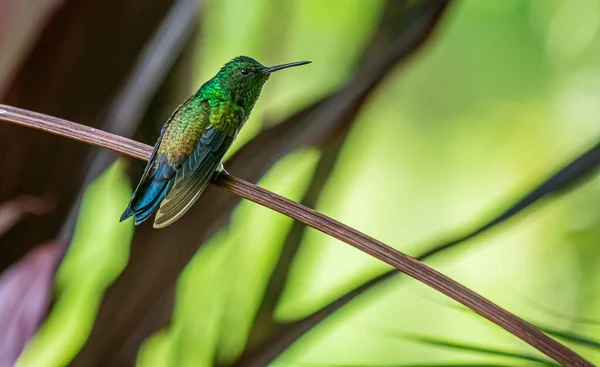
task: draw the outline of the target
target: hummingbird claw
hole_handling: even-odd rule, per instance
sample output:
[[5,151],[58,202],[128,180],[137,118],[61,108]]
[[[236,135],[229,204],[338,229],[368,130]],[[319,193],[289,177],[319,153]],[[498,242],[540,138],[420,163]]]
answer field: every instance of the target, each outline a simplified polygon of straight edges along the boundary
[[228,175],[230,174],[225,170],[225,169],[222,163],[223,162],[221,162],[218,167],[217,170],[218,173],[223,173],[223,172]]

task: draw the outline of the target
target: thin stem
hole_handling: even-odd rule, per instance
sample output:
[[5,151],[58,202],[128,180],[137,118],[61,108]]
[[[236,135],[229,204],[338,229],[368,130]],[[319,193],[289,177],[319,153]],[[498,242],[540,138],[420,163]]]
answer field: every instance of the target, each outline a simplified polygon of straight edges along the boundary
[[[316,211],[231,175],[222,174],[212,183],[224,190],[268,208],[274,210],[355,247],[360,250],[388,264],[457,301],[482,316],[500,326],[564,366],[594,366],[592,364],[565,346],[545,334],[530,324],[493,303],[480,295],[415,259],[385,244]],[[104,147],[146,161],[152,151],[150,146],[99,130],[57,118],[0,104],[0,120],[38,129],[94,145]]]
[[152,150],[150,146],[142,143],[97,129],[40,113],[5,105],[0,104],[0,119],[12,123],[40,130],[99,147],[107,148],[122,154],[142,160],[148,160]]

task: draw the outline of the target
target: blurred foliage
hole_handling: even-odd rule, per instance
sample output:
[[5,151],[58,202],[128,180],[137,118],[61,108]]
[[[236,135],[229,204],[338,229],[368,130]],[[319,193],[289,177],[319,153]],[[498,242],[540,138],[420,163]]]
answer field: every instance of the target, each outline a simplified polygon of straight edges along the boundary
[[[600,90],[600,0],[513,0],[493,1],[465,0],[455,3],[430,45],[377,91],[348,137],[337,165],[316,209],[408,253],[417,253],[420,245],[465,226],[505,205],[600,138]],[[473,246],[438,258],[433,265],[472,289],[533,322],[600,338],[598,325],[572,322],[532,306],[530,300],[565,313],[600,321],[600,246],[600,182],[596,177],[577,190],[535,208],[469,243]],[[344,81],[381,12],[382,1],[237,1],[207,0],[203,9],[198,84],[210,77],[224,61],[239,54],[251,55],[267,64],[304,59],[313,60],[312,66],[273,77],[235,147],[239,147],[268,123],[321,96]],[[179,279],[173,325],[150,338],[139,354],[138,366],[205,366],[234,359],[241,351],[272,267],[291,224],[290,220],[247,202],[235,210],[230,226],[204,245]],[[419,283],[403,279],[382,285],[350,304],[295,344],[274,365],[367,365],[481,361],[481,356],[385,336],[380,327],[534,354],[526,345],[495,326],[438,304],[442,297]],[[19,366],[61,365],[76,352],[88,332],[103,289],[115,279],[127,260],[127,246],[132,234],[131,223],[119,224],[116,219],[131,193],[118,163],[89,187],[77,225],[75,238],[59,273],[57,307],[19,362]],[[379,262],[311,229],[304,240],[276,315],[282,320],[295,320],[310,313],[388,268]],[[259,184],[297,201],[306,188],[319,152],[302,150],[282,159]],[[600,352],[575,346],[589,360],[600,364]],[[276,42],[282,46],[271,55],[264,42]],[[489,363],[502,362],[491,355]]]
[[128,245],[133,234],[133,223],[118,223],[124,203],[127,203],[132,192],[126,180],[122,162],[118,161],[93,183],[89,185],[84,196],[74,235],[65,259],[60,266],[56,281],[57,302],[48,318],[36,336],[30,343],[17,362],[17,366],[57,366],[66,365],[82,346],[90,331],[105,288],[116,279],[125,266],[128,258]]

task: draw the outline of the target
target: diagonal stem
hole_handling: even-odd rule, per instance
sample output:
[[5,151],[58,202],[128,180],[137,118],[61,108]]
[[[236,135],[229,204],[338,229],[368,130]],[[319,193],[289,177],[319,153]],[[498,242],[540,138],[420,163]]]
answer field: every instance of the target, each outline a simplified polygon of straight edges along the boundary
[[227,191],[292,218],[319,231],[338,239],[388,264],[457,301],[482,316],[500,326],[560,363],[569,366],[582,366],[590,364],[565,346],[552,339],[530,324],[493,303],[480,295],[415,259],[385,244],[316,211],[238,178],[233,176],[219,176],[215,181],[216,185]]
[[[445,251],[463,244],[468,240],[508,220],[525,210],[539,201],[544,199],[551,195],[560,193],[575,185],[580,184],[587,177],[596,170],[600,162],[600,141],[560,169],[550,177],[535,187],[507,209],[497,216],[465,234],[441,242],[415,258],[421,261],[425,261]],[[258,349],[245,352],[236,365],[243,365],[247,367],[255,362],[259,364],[272,356],[278,355],[312,328],[351,301],[369,290],[400,274],[396,269],[391,269],[377,277],[372,279],[338,298],[312,314],[300,320],[289,323],[279,324],[270,341]]]
[[[385,244],[316,211],[238,178],[221,173],[213,182],[217,187],[285,215],[346,243],[388,264],[457,301],[482,316],[503,328],[556,361],[566,366],[594,366],[567,347],[553,339],[522,319],[512,314],[478,294],[421,262]],[[57,118],[0,104],[0,120],[34,128],[94,145],[108,148],[127,155],[144,160],[148,160],[152,147],[109,133]]]

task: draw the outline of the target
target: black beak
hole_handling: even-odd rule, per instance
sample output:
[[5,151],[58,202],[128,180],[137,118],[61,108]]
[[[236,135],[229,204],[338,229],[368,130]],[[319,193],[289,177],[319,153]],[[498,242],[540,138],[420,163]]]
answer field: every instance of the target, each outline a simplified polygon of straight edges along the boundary
[[265,67],[262,71],[266,73],[270,73],[287,68],[292,67],[304,65],[311,63],[311,61],[298,61],[300,62],[295,62],[284,64],[269,67]]

